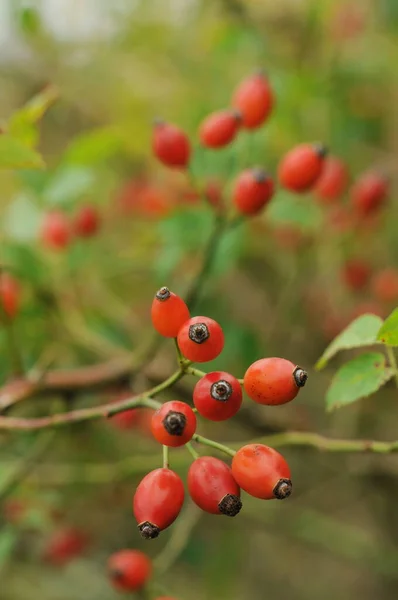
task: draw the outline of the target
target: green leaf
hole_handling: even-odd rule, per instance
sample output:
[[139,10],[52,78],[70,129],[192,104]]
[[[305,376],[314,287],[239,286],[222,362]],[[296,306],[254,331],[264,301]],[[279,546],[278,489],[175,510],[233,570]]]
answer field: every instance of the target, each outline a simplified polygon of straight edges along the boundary
[[398,308],[396,308],[389,316],[385,321],[381,327],[378,333],[377,339],[381,342],[387,345],[392,346],[398,346]]
[[40,224],[42,214],[30,197],[26,194],[22,192],[11,202],[4,215],[3,225],[6,235],[16,241],[21,242],[28,242],[36,238]]
[[0,169],[39,169],[44,168],[44,161],[40,155],[25,145],[19,140],[7,134],[0,134]]
[[123,147],[123,141],[121,135],[114,129],[108,127],[86,132],[74,138],[67,148],[64,155],[63,161],[69,163],[87,165],[94,165],[105,161],[117,153]]
[[49,205],[57,205],[72,202],[91,192],[95,183],[95,177],[93,172],[89,169],[83,167],[70,165],[62,167],[56,171],[44,192],[44,201]]
[[376,315],[366,314],[359,317],[352,322],[332,341],[314,367],[318,370],[323,369],[331,358],[340,351],[375,344],[377,341],[377,335],[383,320]]
[[306,202],[305,199],[296,197],[291,194],[280,191],[272,201],[267,208],[267,217],[272,224],[293,224],[299,226],[304,230],[311,231],[318,229],[321,223],[322,215],[320,208],[312,202]]
[[386,361],[384,355],[380,353],[366,353],[352,360],[341,367],[334,377],[326,395],[326,405],[328,411],[350,404],[357,400],[368,396],[374,393],[388,381],[394,374],[394,370],[386,366]]
[[0,536],[0,568],[4,567],[3,566],[9,558],[15,547],[18,540],[18,532],[12,525],[7,525],[2,528]]
[[8,122],[7,129],[8,133],[24,142],[26,145],[33,146],[37,143],[38,135],[37,124],[51,105],[55,102],[58,97],[58,91],[56,87],[52,85],[48,85],[39,93],[30,100],[19,110],[12,115]]

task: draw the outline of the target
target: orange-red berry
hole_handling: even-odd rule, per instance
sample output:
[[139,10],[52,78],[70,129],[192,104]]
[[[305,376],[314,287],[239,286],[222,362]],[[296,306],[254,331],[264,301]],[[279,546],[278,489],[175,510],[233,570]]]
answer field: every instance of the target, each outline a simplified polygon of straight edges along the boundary
[[149,579],[152,573],[152,563],[149,557],[142,552],[137,550],[123,549],[111,555],[108,561],[107,569],[110,580],[115,589],[122,592],[131,592],[142,589]]
[[321,174],[323,169],[326,150],[324,146],[317,144],[312,144],[304,143],[293,148],[284,156],[280,162],[278,169],[278,174],[281,185],[287,189],[297,193],[302,193],[307,191],[314,186]]
[[229,419],[239,411],[242,403],[242,391],[238,380],[228,372],[216,371],[207,374],[200,379],[195,386],[193,393],[193,402],[200,415],[212,421],[221,421]]
[[2,272],[0,275],[0,300],[2,304],[3,309],[6,315],[11,319],[15,317],[17,313],[19,308],[19,304],[20,290],[17,280],[8,273]]
[[393,267],[388,267],[381,270],[373,276],[371,283],[371,287],[373,294],[377,300],[381,302],[390,303],[398,301],[398,270]]
[[149,473],[142,479],[137,488],[133,500],[133,511],[142,537],[146,539],[152,539],[157,537],[161,531],[167,528],[174,522],[181,510],[184,500],[184,487],[181,478],[172,470],[165,468],[159,468]]
[[221,352],[224,346],[224,335],[221,326],[211,318],[199,316],[192,318],[185,322],[179,331],[177,338],[179,347],[184,357],[194,362],[207,362],[216,358]]
[[55,250],[63,250],[68,246],[71,240],[71,228],[67,216],[62,211],[54,210],[45,215],[42,223],[41,232],[41,238],[44,245]]
[[100,225],[100,216],[98,210],[95,206],[89,205],[83,205],[79,210],[75,217],[74,222],[74,231],[76,235],[83,238],[88,237],[94,236],[98,232]]
[[151,430],[154,437],[161,444],[172,447],[178,447],[184,445],[191,440],[196,430],[196,417],[191,407],[185,403],[180,401],[170,401],[163,404],[159,409],[154,412],[151,422]]
[[389,188],[387,180],[378,173],[376,172],[370,171],[361,175],[352,186],[350,194],[352,205],[356,213],[360,216],[366,216],[379,210],[386,203]]
[[66,564],[76,557],[82,554],[88,543],[88,536],[79,530],[71,527],[65,527],[56,531],[55,531],[48,541],[44,551],[44,559],[48,562],[54,565],[61,566]]
[[213,113],[206,117],[200,126],[199,131],[199,136],[201,144],[205,147],[214,149],[221,148],[229,144],[235,137],[240,127],[241,117],[239,112],[231,110],[222,110]]
[[257,403],[265,405],[278,405],[287,403],[294,399],[307,380],[307,373],[300,367],[285,359],[276,357],[264,358],[253,363],[247,370],[244,376],[244,388],[248,396]]
[[324,161],[324,165],[321,173],[317,181],[313,190],[314,194],[322,203],[326,204],[331,203],[341,197],[345,190],[348,183],[348,174],[346,165],[342,160],[334,156],[328,156]]
[[166,337],[177,337],[179,331],[182,326],[190,317],[189,309],[183,300],[177,295],[172,292],[166,287],[162,287],[157,292],[152,303],[151,312],[152,323],[157,332]]
[[191,151],[189,140],[185,132],[176,126],[162,121],[156,121],[153,131],[152,146],[155,155],[165,166],[172,167],[183,168],[187,166],[189,162]]
[[371,266],[365,261],[359,258],[347,260],[343,267],[341,274],[342,279],[347,288],[354,290],[362,290],[367,284],[371,275]]
[[236,180],[233,192],[233,201],[239,213],[246,215],[254,215],[260,212],[271,199],[274,193],[274,184],[272,178],[268,176],[266,172],[261,169],[255,168],[243,171]]
[[274,96],[268,80],[262,73],[257,73],[248,77],[241,82],[236,89],[233,95],[232,104],[242,113],[242,126],[249,129],[253,129],[259,127],[266,119],[269,115],[274,105]]
[[242,503],[240,499],[240,489],[234,478],[230,467],[222,461],[213,457],[205,456],[196,459],[189,468],[187,481],[189,493],[193,501],[203,510],[212,514],[221,514],[232,517],[237,515],[242,507]]
[[292,488],[291,476],[289,467],[283,456],[275,450],[267,446],[259,444],[249,444],[239,449],[235,455],[232,462],[232,474],[238,485],[249,494],[257,498],[264,499],[283,499],[287,497],[291,494]]

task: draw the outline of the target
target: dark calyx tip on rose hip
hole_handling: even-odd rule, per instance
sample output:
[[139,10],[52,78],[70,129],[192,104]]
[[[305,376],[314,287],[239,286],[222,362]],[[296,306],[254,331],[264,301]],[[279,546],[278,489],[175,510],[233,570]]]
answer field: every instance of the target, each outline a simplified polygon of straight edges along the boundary
[[314,150],[319,157],[321,158],[325,158],[327,155],[329,151],[327,147],[324,144],[320,143],[314,143],[313,146]]
[[253,177],[257,183],[263,183],[269,179],[269,175],[268,174],[264,169],[257,167],[256,167],[252,169],[252,173]]
[[284,499],[290,496],[292,492],[292,483],[290,479],[280,479],[273,489],[273,493],[276,499]]
[[212,398],[218,401],[225,402],[231,397],[232,393],[232,387],[230,383],[224,380],[220,380],[212,384],[210,392]]
[[154,539],[158,537],[160,533],[160,528],[155,525],[147,521],[138,525],[138,528],[143,539]]
[[236,516],[240,511],[242,507],[242,503],[239,497],[235,495],[231,494],[226,494],[219,503],[218,507],[221,513],[227,516],[232,517]]
[[239,122],[242,121],[243,116],[241,111],[237,109],[231,109],[231,114],[234,118],[235,120]]
[[266,78],[267,76],[267,71],[263,68],[258,68],[254,71],[254,75],[261,78]]
[[169,411],[165,417],[163,421],[164,426],[166,431],[171,435],[179,436],[183,435],[187,421],[186,417],[183,413],[176,411]]
[[112,580],[116,581],[120,581],[123,577],[124,576],[123,572],[119,569],[115,568],[111,568],[109,571],[109,575]]
[[155,116],[152,121],[153,127],[157,127],[162,126],[165,124],[165,120],[158,116]]
[[294,371],[293,375],[295,382],[298,387],[304,387],[307,381],[308,377],[308,375],[306,371],[301,368],[301,367],[297,366]]
[[170,291],[166,286],[162,286],[156,293],[156,299],[160,300],[161,301],[167,300],[170,296]]
[[194,342],[200,344],[204,342],[209,338],[210,334],[207,325],[204,323],[197,323],[189,326],[189,338]]

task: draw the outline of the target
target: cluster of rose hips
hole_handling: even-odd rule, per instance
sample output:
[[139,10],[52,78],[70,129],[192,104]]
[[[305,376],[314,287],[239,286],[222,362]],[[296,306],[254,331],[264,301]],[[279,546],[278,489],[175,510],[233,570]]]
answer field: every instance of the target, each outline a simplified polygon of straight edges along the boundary
[[[284,358],[262,358],[249,366],[241,382],[228,372],[219,371],[202,374],[195,386],[192,397],[194,408],[180,400],[167,401],[154,411],[151,420],[151,432],[156,441],[166,447],[182,447],[195,438],[198,415],[206,419],[218,422],[227,420],[237,414],[242,404],[242,385],[249,398],[262,405],[282,405],[294,399],[307,380],[307,372]],[[231,467],[225,462],[212,456],[199,456],[194,459],[188,471],[187,484],[189,495],[194,503],[205,512],[216,515],[236,516],[242,508],[241,489],[259,499],[285,499],[291,494],[292,488],[290,469],[284,457],[274,449],[261,444],[247,444],[234,453]],[[193,363],[205,363],[218,357],[224,346],[224,336],[220,324],[206,316],[191,316],[188,308],[182,298],[172,292],[164,286],[156,294],[151,307],[152,325],[163,337],[174,338],[182,356],[180,360],[181,368],[186,369]],[[185,495],[184,485],[180,476],[167,465],[149,472],[137,486],[133,501],[133,512],[143,539],[154,539],[175,521],[183,506]],[[109,575],[117,589],[132,590],[145,583],[150,573],[149,558],[133,550],[124,550],[112,556],[109,562]]]
[[90,204],[85,204],[79,208],[77,212],[71,220],[64,211],[58,210],[53,210],[45,214],[41,227],[41,240],[44,245],[54,250],[62,250],[69,246],[73,238],[88,238],[94,236],[98,231],[101,224],[100,216],[96,207]]

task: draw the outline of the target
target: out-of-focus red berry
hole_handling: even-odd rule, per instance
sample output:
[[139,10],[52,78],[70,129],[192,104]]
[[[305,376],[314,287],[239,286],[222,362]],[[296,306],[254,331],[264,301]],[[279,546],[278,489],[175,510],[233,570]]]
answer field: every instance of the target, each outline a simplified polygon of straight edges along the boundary
[[80,237],[89,237],[93,236],[97,233],[100,226],[100,216],[98,210],[95,206],[91,205],[85,205],[80,208],[75,217],[74,222],[74,230],[76,235]]
[[363,289],[367,284],[370,278],[371,272],[371,267],[365,260],[358,258],[354,258],[347,261],[343,266],[341,273],[342,280],[346,287],[354,291]]
[[48,562],[54,565],[61,566],[66,564],[76,557],[82,554],[88,545],[88,536],[81,531],[70,527],[66,527],[55,531],[48,541],[44,553],[44,559]]
[[45,215],[42,223],[41,232],[41,238],[42,242],[45,246],[55,250],[64,250],[69,244],[71,240],[71,227],[67,216],[62,211],[54,210]]
[[357,215],[365,217],[379,210],[386,202],[389,188],[387,180],[377,172],[369,171],[362,174],[354,183],[351,189],[350,196],[352,205]]
[[293,148],[288,152],[284,156],[279,163],[278,172],[279,181],[283,187],[293,192],[302,193],[307,191],[314,186],[321,174],[323,169],[325,157],[327,152],[324,146],[317,144],[304,143]]
[[19,305],[20,289],[17,280],[8,273],[2,272],[0,275],[0,299],[2,303],[3,310],[9,318],[14,318],[19,310]]
[[154,125],[153,131],[152,146],[155,156],[165,165],[169,167],[183,168],[187,166],[190,158],[191,151],[189,139],[185,133],[178,127],[172,124],[157,120]]
[[313,192],[319,201],[325,204],[332,203],[340,198],[344,192],[348,182],[348,173],[345,163],[339,158],[332,156],[328,156],[325,160],[322,172],[315,185]]
[[233,95],[232,104],[242,113],[242,126],[249,129],[253,129],[259,127],[268,117],[274,105],[274,96],[268,80],[261,71],[248,77],[241,82],[236,89]]
[[381,270],[373,276],[371,283],[372,291],[374,296],[378,301],[386,303],[398,302],[398,270],[393,267],[388,267]]

